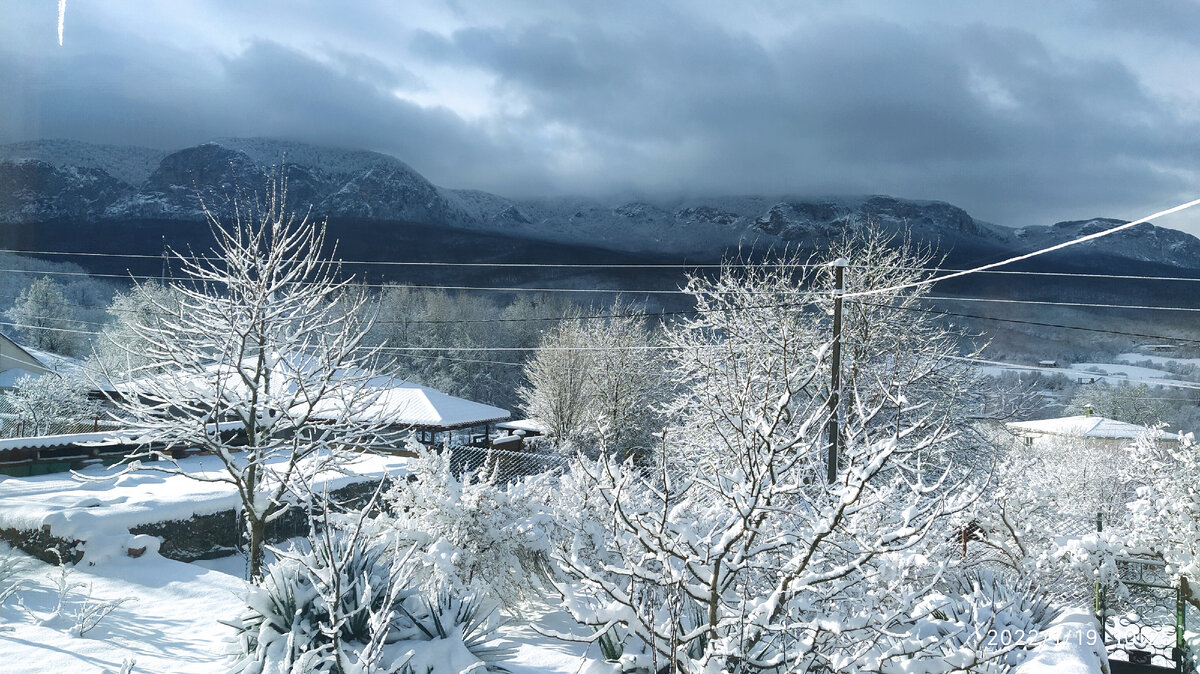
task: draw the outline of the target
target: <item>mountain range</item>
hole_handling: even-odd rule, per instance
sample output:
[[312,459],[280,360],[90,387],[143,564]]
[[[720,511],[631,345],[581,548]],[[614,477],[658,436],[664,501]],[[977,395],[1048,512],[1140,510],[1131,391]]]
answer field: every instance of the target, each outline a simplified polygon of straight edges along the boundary
[[[356,222],[361,233],[413,226],[463,236],[501,237],[673,259],[718,260],[734,247],[757,249],[784,246],[816,251],[848,227],[869,220],[890,231],[902,233],[961,263],[992,260],[1045,247],[1119,224],[1119,220],[1101,218],[1013,228],[980,221],[950,203],[881,196],[804,197],[783,195],[725,196],[635,200],[572,198],[511,199],[485,192],[439,188],[401,160],[376,152],[345,150],[263,138],[220,139],[173,152],[68,141],[34,141],[0,146],[0,221],[9,232],[6,245],[38,239],[31,230],[89,232],[132,226],[148,234],[147,223],[169,232],[176,223],[202,223],[204,206],[220,211],[234,192],[262,186],[267,175],[285,168],[290,206],[338,222]],[[1180,231],[1144,224],[1086,244],[1054,258],[1078,268],[1106,265],[1200,270],[1200,239]],[[413,250],[426,258],[437,254]]]

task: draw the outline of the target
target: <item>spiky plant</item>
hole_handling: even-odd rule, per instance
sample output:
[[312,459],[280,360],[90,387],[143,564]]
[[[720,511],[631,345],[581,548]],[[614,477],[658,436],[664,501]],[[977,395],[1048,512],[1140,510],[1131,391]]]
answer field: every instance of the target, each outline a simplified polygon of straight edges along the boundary
[[454,638],[460,634],[464,645],[491,672],[509,672],[499,663],[512,657],[516,653],[514,648],[496,641],[497,631],[502,624],[495,605],[487,606],[483,600],[474,596],[463,598],[457,597],[445,590],[440,590],[431,598],[426,599],[421,614],[406,613],[415,628],[429,640]]

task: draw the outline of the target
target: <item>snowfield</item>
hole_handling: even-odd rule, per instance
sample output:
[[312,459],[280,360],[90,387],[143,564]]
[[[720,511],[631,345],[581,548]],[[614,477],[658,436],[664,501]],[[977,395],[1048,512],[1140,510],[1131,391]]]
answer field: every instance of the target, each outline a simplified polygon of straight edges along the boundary
[[[92,600],[110,601],[132,598],[91,631],[80,637],[69,634],[74,622],[69,616],[52,616],[59,599],[51,584],[60,571],[57,567],[31,559],[24,577],[37,585],[19,593],[19,603],[12,601],[0,608],[0,622],[12,630],[0,634],[0,671],[97,673],[121,671],[123,662],[136,661],[134,672],[220,672],[219,661],[231,630],[217,621],[235,617],[242,608],[245,585],[242,579],[195,565],[166,559],[149,550],[142,558],[114,557],[90,566],[85,562],[69,575],[70,582],[83,584],[66,601],[67,612],[78,611],[90,589]],[[8,668],[20,662],[20,669]]]
[[[1172,387],[1172,386],[1195,387],[1196,382],[1180,378],[1180,375],[1161,369],[1132,365],[1127,362],[1111,363],[1081,362],[1079,363],[1064,363],[1057,367],[1045,367],[1032,364],[1022,364],[1018,363],[1006,364],[997,363],[978,366],[979,371],[986,376],[997,377],[1007,372],[1028,372],[1049,375],[1060,374],[1075,379],[1087,379],[1092,378],[1113,385],[1124,383],[1142,384]],[[1169,362],[1186,363],[1190,361],[1147,356],[1139,354],[1123,354],[1117,358],[1123,361],[1142,362],[1149,360],[1159,364],[1165,364]]]

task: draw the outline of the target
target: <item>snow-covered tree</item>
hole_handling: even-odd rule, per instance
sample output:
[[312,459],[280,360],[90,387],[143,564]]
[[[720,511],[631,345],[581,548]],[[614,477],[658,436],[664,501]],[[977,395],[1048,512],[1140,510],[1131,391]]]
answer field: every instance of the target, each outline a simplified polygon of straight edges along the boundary
[[521,384],[522,368],[511,363],[512,358],[482,358],[476,348],[495,347],[525,349],[537,346],[543,328],[573,310],[573,305],[557,296],[521,294],[505,306],[484,297],[399,285],[386,287],[374,301],[375,321],[367,341],[388,349],[398,376],[460,396],[506,408],[517,406],[515,392]]
[[1137,469],[1149,483],[1139,489],[1138,498],[1132,505],[1132,522],[1131,531],[1135,532],[1135,541],[1159,553],[1168,564],[1168,572],[1179,579],[1187,601],[1200,610],[1200,537],[1200,463],[1200,448],[1190,433],[1183,436],[1178,444],[1157,442],[1156,434],[1150,433],[1137,440],[1135,453]]
[[[826,482],[830,328],[827,316],[826,268],[791,257],[772,265],[728,265],[716,279],[690,278],[686,289],[695,299],[697,314],[667,327],[666,343],[675,348],[670,376],[684,392],[668,409],[671,419],[656,466],[648,469],[609,460],[576,465],[572,482],[602,501],[602,534],[579,524],[554,555],[569,580],[561,585],[566,607],[579,622],[595,629],[591,638],[619,639],[648,648],[643,664],[687,672],[878,670],[912,655],[923,646],[886,636],[907,620],[940,564],[916,553],[939,547],[942,536],[926,536],[950,512],[971,499],[970,491],[951,488],[946,447],[954,435],[960,384],[952,375],[953,335],[930,315],[896,308],[913,306],[921,289],[894,290],[871,298],[846,316],[845,380],[836,480]],[[911,256],[899,256],[886,272],[850,276],[850,289],[889,288],[921,274]],[[869,239],[840,249],[856,272],[861,259],[873,267],[884,252]]]
[[94,352],[90,364],[93,369],[114,377],[125,377],[134,373],[147,374],[146,367],[152,363],[147,353],[148,345],[135,326],[157,325],[179,313],[179,299],[172,289],[153,280],[135,284],[128,292],[116,294],[108,309],[112,322],[103,329],[94,346]]
[[66,299],[61,284],[44,275],[21,293],[12,309],[8,311],[8,316],[31,346],[56,353],[73,355],[83,341],[84,332],[79,321],[79,307]]
[[[152,320],[127,325],[143,350],[145,375],[110,383],[120,394],[116,402],[147,448],[127,460],[155,459],[155,469],[226,483],[238,493],[247,527],[250,577],[260,578],[266,528],[299,498],[305,498],[308,479],[322,471],[337,470],[351,460],[350,452],[378,442],[379,429],[366,410],[373,400],[361,365],[369,354],[360,347],[365,329],[355,308],[338,303],[348,284],[338,279],[339,268],[323,260],[324,225],[286,210],[286,183],[269,182],[261,199],[234,198],[228,218],[207,212],[216,247],[201,257],[175,255],[186,279],[170,283],[171,301],[152,295],[146,298]],[[150,448],[165,446],[210,451],[225,470],[213,473],[188,472],[169,455]]]
[[2,393],[3,403],[7,413],[14,415],[14,419],[6,420],[5,427],[6,435],[13,435],[19,429],[22,436],[33,436],[67,432],[69,428],[86,422],[90,424],[100,413],[98,404],[89,398],[87,383],[77,377],[47,374],[40,376],[25,375],[16,381],[13,389]]
[[525,366],[525,376],[529,384],[518,391],[525,414],[541,423],[549,435],[561,443],[572,443],[582,437],[589,425],[589,388],[588,381],[590,361],[586,337],[574,315],[567,315],[562,322],[547,330],[540,341],[538,350]]
[[666,388],[658,353],[652,350],[652,336],[641,318],[626,305],[618,301],[603,320],[580,320],[578,315],[569,315],[559,324],[544,334],[538,350],[526,365],[524,373],[529,384],[518,391],[527,416],[543,423],[553,438],[574,445],[601,445],[615,453],[644,453],[652,446],[654,433],[660,430],[659,408]]
[[1070,401],[1067,409],[1068,413],[1083,414],[1088,406],[1097,415],[1130,423],[1151,427],[1173,418],[1176,412],[1162,399],[1161,388],[1158,394],[1144,384],[1134,384],[1127,382],[1121,382],[1112,386],[1105,383],[1090,384],[1081,388]]

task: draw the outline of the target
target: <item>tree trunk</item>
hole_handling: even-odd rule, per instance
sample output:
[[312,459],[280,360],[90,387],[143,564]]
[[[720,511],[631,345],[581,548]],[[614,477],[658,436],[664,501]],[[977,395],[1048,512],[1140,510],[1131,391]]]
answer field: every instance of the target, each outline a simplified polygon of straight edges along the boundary
[[265,527],[265,522],[247,513],[247,527],[249,535],[249,547],[248,551],[249,561],[249,580],[255,584],[262,579],[264,559]]

